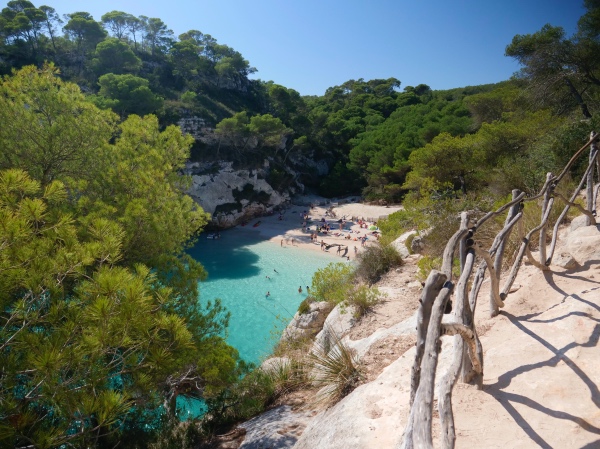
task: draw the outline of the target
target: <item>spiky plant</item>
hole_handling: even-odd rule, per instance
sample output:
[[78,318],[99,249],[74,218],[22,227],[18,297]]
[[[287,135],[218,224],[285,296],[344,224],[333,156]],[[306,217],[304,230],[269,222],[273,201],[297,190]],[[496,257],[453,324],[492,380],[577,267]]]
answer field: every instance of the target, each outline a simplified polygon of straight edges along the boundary
[[346,345],[334,332],[328,329],[328,333],[332,338],[326,338],[324,343],[321,344],[316,352],[312,352],[309,356],[312,369],[312,384],[320,389],[316,397],[317,402],[329,406],[333,405],[351,392],[360,383],[364,376],[363,375],[360,363],[353,350]]

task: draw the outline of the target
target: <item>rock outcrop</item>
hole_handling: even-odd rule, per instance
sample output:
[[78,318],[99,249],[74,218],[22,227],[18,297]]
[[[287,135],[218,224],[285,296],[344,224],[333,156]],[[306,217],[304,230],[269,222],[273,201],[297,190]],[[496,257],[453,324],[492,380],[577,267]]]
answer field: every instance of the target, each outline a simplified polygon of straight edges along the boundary
[[297,311],[296,313],[282,334],[282,339],[298,339],[307,336],[313,336],[323,328],[324,322],[332,307],[330,303],[326,302],[314,302],[309,305],[309,311],[305,313],[301,314]]
[[289,200],[289,194],[276,192],[265,179],[268,168],[268,161],[263,168],[253,170],[245,169],[237,170],[232,167],[233,162],[197,163],[187,163],[184,173],[192,177],[192,185],[188,191],[189,195],[207,212],[212,215],[212,226],[219,229],[226,229],[237,225],[246,220],[273,212],[273,208],[283,204]]

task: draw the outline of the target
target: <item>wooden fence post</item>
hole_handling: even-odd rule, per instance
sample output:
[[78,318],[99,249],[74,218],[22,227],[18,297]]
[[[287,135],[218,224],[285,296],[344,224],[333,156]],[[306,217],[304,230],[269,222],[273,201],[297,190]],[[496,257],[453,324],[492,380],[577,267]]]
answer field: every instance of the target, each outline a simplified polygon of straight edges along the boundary
[[[587,210],[595,214],[596,210],[594,193],[594,168],[596,156],[597,155],[596,150],[597,143],[594,139],[595,135],[594,130],[590,134],[590,139],[594,142],[590,145],[589,164],[593,167],[589,171],[587,177],[586,194]],[[592,220],[588,217],[586,219],[586,225],[589,226],[592,224]]]
[[[451,397],[453,388],[459,376],[464,361],[468,358],[464,339],[459,335],[455,335],[453,347],[453,360],[448,370],[441,380],[440,389],[438,396],[438,409],[440,416],[442,428],[442,447],[445,449],[453,449],[456,439]],[[464,267],[457,285],[455,303],[452,313],[453,321],[457,323],[461,323],[471,330],[473,323],[472,314],[469,305],[467,294],[468,281],[472,271],[475,257],[473,248],[467,248],[465,254]]]

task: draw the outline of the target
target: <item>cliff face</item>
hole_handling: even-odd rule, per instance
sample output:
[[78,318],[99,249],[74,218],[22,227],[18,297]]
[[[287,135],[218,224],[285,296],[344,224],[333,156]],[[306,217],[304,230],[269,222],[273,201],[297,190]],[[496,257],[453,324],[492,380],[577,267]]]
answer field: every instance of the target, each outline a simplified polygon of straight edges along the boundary
[[[264,161],[261,168],[234,169],[232,161],[202,162],[189,162],[182,173],[192,176],[192,185],[187,193],[207,212],[211,214],[212,218],[209,228],[218,229],[230,228],[250,219],[272,213],[274,209],[288,201],[292,195],[304,192],[305,184],[316,186],[321,178],[329,172],[329,165],[327,161],[315,157],[313,150],[300,154],[286,148],[286,137],[275,152]],[[192,135],[198,141],[210,148],[227,145],[227,142],[220,142],[214,131],[203,118],[194,116],[181,119],[178,124],[184,134]],[[286,178],[286,188],[278,191],[266,180],[272,169],[273,160],[276,164],[278,176]],[[247,145],[249,151],[255,149],[258,144],[257,139],[250,139]]]
[[276,192],[265,179],[268,168],[268,162],[260,169],[250,170],[246,169],[234,170],[231,162],[222,161],[215,163],[188,163],[183,173],[192,177],[192,185],[188,191],[189,195],[207,212],[211,214],[212,218],[211,226],[218,229],[226,229],[237,225],[244,221],[272,212],[274,208],[289,200],[289,194]]

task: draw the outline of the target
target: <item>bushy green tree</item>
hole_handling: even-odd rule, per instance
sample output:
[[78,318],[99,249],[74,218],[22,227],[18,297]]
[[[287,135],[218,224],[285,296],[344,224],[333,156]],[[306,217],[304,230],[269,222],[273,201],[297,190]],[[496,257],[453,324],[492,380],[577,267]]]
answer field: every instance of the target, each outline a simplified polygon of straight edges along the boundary
[[113,135],[116,119],[115,115],[107,111],[100,111],[91,104],[87,102],[76,85],[62,82],[58,77],[58,69],[50,64],[41,70],[29,66],[17,72],[11,77],[5,77],[0,85],[0,121],[5,125],[0,128],[0,168],[20,168],[29,172],[33,178],[45,185],[56,179],[62,179],[84,173],[94,157]]
[[[173,126],[161,131],[156,118],[131,116],[117,128],[113,113],[99,110],[82,100],[76,86],[60,81],[51,67],[40,70],[29,67],[2,81],[3,113],[0,185],[0,408],[0,446],[15,447],[26,445],[43,448],[67,445],[78,447],[104,447],[138,438],[137,444],[146,444],[165,422],[163,414],[175,415],[175,401],[179,395],[196,398],[217,396],[240,375],[237,352],[222,340],[229,316],[218,303],[199,301],[197,283],[207,273],[182,251],[208,217],[183,191],[186,181],[177,172],[189,155],[190,139]],[[55,161],[51,171],[44,170],[46,149]],[[19,128],[23,130],[17,146],[11,147],[9,140]],[[55,123],[72,125],[76,132],[55,127]],[[70,149],[66,159],[58,149]]]
[[[76,446],[94,446],[117,440],[124,423],[134,417],[139,427],[158,424],[159,406],[174,414],[174,401],[178,394],[185,394],[194,382],[204,388],[217,388],[228,379],[226,373],[235,369],[235,353],[215,339],[212,345],[199,345],[183,317],[164,307],[173,300],[174,290],[160,283],[147,267],[137,265],[131,269],[115,266],[123,254],[120,243],[123,233],[117,224],[104,219],[89,220],[85,225],[59,211],[68,197],[61,182],[53,182],[44,189],[20,169],[0,172],[0,241],[3,248],[0,264],[0,357],[2,361],[0,372],[0,442],[8,446],[56,447],[67,443]],[[221,351],[222,362],[207,364]],[[219,370],[222,374],[215,377],[214,370]]]
[[[223,120],[216,125],[215,132],[220,137],[219,149],[222,146],[228,147],[233,153],[236,158],[247,160],[249,155],[254,154],[264,157],[271,155],[275,155],[281,146],[285,144],[285,138],[292,132],[280,120],[269,114],[259,115],[248,117],[247,113],[243,111]],[[270,154],[264,151],[271,150]]]
[[409,158],[409,163],[412,169],[407,178],[405,188],[419,188],[425,184],[442,187],[446,185],[455,186],[467,194],[467,188],[472,187],[472,183],[477,176],[482,174],[479,169],[483,159],[480,151],[471,138],[454,137],[447,133],[438,136],[429,144],[412,152]]
[[137,73],[141,67],[142,63],[140,59],[136,56],[128,44],[116,38],[108,38],[101,42],[97,45],[94,57],[91,62],[93,70],[99,75],[110,73],[118,74],[133,73]]
[[583,117],[590,118],[598,109],[598,99],[600,84],[600,64],[596,56],[600,48],[600,23],[597,19],[599,14],[600,6],[596,0],[585,0],[584,5],[587,11],[579,20],[577,33],[568,38],[563,28],[546,24],[536,33],[514,36],[512,41],[506,48],[505,54],[517,60],[522,66],[521,75],[531,82],[533,98],[542,105],[552,105],[559,113],[568,113],[574,105],[578,107]]
[[113,110],[123,116],[130,114],[144,115],[155,112],[163,105],[163,99],[153,93],[149,86],[149,80],[129,74],[120,75],[111,73],[107,73],[99,78],[99,86],[100,84],[99,96],[111,100],[110,104]]

